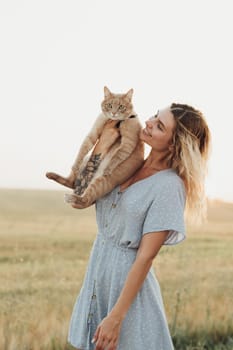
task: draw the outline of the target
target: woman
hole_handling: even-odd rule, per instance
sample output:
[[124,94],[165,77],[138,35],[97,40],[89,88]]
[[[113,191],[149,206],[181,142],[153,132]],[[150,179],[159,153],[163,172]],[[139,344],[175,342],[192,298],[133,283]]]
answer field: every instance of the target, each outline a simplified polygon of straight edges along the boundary
[[[159,251],[162,245],[174,245],[185,239],[184,215],[185,204],[189,212],[196,213],[199,217],[203,209],[205,167],[208,155],[210,135],[209,130],[202,113],[189,106],[173,103],[172,105],[160,111],[146,122],[146,126],[141,132],[140,138],[151,147],[151,152],[141,168],[127,181],[96,202],[96,213],[99,232],[93,246],[89,264],[83,285],[74,307],[69,330],[68,341],[75,347],[81,350],[169,350],[174,349],[169,331],[159,284],[151,268],[153,260]],[[104,137],[100,139],[93,153],[103,155],[119,135],[117,130],[111,122],[106,128]]]

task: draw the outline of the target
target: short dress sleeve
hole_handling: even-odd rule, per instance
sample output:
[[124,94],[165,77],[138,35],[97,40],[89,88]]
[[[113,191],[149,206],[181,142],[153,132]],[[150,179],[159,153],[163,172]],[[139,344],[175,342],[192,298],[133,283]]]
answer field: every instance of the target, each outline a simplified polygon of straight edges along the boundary
[[144,221],[142,235],[148,233],[168,230],[169,233],[165,242],[164,241],[164,245],[174,245],[179,243],[186,238],[185,233],[184,215],[185,201],[185,192],[183,183],[181,179],[178,181],[173,181],[169,182],[166,186],[163,186],[158,194],[156,194],[148,210]]

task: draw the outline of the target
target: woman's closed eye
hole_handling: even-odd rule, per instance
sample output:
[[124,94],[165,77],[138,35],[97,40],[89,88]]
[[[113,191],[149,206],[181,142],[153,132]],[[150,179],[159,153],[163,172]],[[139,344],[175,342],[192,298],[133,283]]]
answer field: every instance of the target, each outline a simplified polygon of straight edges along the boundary
[[[156,126],[159,130],[164,131],[164,127],[163,129],[162,125],[160,121],[157,121]],[[158,115],[157,114],[152,117],[148,119],[152,121],[157,118]]]
[[161,130],[162,132],[163,130],[163,128],[162,128],[160,123],[158,123],[157,126],[157,128]]

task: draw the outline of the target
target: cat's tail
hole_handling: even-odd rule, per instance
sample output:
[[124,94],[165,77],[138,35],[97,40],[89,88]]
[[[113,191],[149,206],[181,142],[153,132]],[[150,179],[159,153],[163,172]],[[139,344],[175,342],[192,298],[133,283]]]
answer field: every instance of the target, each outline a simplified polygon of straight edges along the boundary
[[74,172],[72,170],[70,174],[68,177],[64,177],[56,173],[51,172],[47,172],[46,175],[47,178],[55,181],[60,184],[69,188],[75,189],[75,182],[76,176]]

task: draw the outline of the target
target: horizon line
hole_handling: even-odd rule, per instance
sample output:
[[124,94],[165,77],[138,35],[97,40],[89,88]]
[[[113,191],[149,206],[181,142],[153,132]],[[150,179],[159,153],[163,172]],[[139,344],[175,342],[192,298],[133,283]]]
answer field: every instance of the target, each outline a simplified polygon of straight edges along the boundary
[[[1,190],[24,191],[48,191],[59,192],[68,191],[66,190],[72,191],[72,189],[64,186],[63,188],[59,188],[55,189],[46,187],[1,187],[0,185],[0,192]],[[212,202],[217,201],[229,204],[233,204],[233,200],[224,198],[222,197],[208,195],[206,196],[207,200]]]

